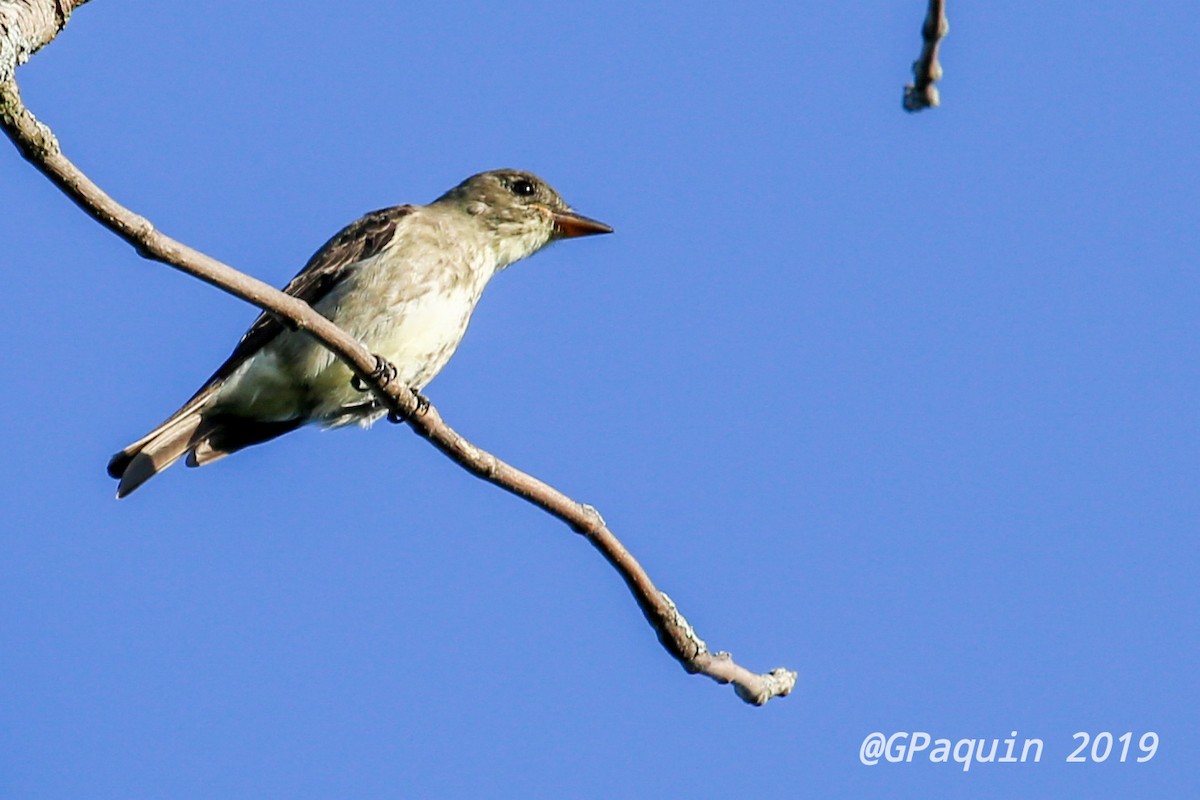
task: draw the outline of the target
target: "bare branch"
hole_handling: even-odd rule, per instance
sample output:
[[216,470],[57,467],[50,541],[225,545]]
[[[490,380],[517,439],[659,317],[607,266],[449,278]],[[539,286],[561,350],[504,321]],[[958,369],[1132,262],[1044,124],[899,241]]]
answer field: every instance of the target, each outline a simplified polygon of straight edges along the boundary
[[52,40],[65,26],[73,10],[89,0],[0,0],[0,84],[13,78],[15,68],[24,63],[38,50]]
[[444,422],[435,408],[420,404],[415,393],[388,378],[386,371],[378,370],[376,359],[362,345],[303,302],[234,269],[157,231],[149,221],[117,203],[62,154],[57,138],[24,107],[15,82],[0,83],[0,125],[24,156],[87,213],[133,246],[144,257],[161,262],[220,288],[306,331],[343,360],[389,409],[392,416],[409,422],[415,431],[469,472],[549,512],[586,538],[618,571],[665,648],[688,672],[704,674],[721,683],[732,683],[739,697],[748,703],[762,705],[772,697],[787,695],[794,686],[797,673],[781,668],[758,675],[736,664],[727,652],[712,653],[669,598],[657,589],[642,567],[614,535],[594,508],[576,501],[538,479],[520,471],[467,441]]
[[949,24],[945,14],[945,0],[930,0],[926,17],[922,29],[923,44],[920,56],[913,64],[914,82],[905,86],[903,106],[906,111],[913,112],[940,105],[940,98],[935,83],[941,79],[943,73],[938,57],[941,40],[948,34]]

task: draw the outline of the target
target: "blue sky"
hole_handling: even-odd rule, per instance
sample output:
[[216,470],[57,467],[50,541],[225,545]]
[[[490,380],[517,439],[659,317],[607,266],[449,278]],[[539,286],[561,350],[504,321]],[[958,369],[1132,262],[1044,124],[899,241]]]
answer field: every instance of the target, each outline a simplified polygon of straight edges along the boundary
[[[534,170],[616,235],[560,244],[501,275],[488,290],[458,355],[426,392],[450,423],[478,444],[595,506],[712,645],[760,671],[782,664],[801,672],[794,695],[752,710],[725,688],[685,674],[661,650],[618,578],[585,542],[530,506],[470,477],[404,428],[295,433],[202,470],[173,469],[119,503],[105,461],[175,409],[228,353],[255,310],[137,254],[83,215],[9,148],[0,159],[0,258],[10,299],[3,317],[7,424],[0,438],[0,504],[6,517],[0,579],[0,796],[17,798],[640,797],[1179,797],[1195,791],[1200,410],[1197,145],[1200,135],[1200,18],[1187,2],[951,4],[941,108],[910,117],[900,110],[901,87],[918,50],[923,3],[592,4],[164,3],[94,0],[19,75],[28,105],[57,131],[68,154],[108,191],[175,237],[279,286],[338,228],[371,208],[430,200],[472,172],[506,165]],[[937,739],[1041,737],[1041,764],[860,764],[859,744],[871,732],[926,731]],[[1065,764],[1076,731],[1134,733],[1129,763]],[[1162,741],[1149,763],[1130,763],[1146,731]]]

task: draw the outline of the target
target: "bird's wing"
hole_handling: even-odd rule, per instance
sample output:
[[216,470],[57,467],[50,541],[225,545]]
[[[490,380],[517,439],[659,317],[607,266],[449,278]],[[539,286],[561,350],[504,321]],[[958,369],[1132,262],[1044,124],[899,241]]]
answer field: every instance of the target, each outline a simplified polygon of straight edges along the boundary
[[[370,212],[344,228],[323,245],[282,291],[313,306],[352,274],[360,263],[378,254],[392,241],[400,222],[415,210],[410,204]],[[272,314],[264,312],[255,321],[243,336],[227,360],[222,364],[196,393],[196,398],[214,384],[223,380],[286,329],[285,324]]]
[[[108,474],[121,480],[118,496],[124,496],[191,450],[197,464],[212,460],[228,452],[277,436],[299,425],[301,419],[279,423],[256,423],[227,430],[219,425],[215,428],[204,419],[204,409],[218,394],[225,379],[285,330],[285,325],[272,315],[263,312],[246,332],[230,356],[179,410],[144,437],[113,456],[108,465]],[[372,212],[352,223],[323,245],[285,288],[285,292],[313,306],[355,271],[360,263],[380,253],[392,240],[401,221],[415,210],[413,206],[399,206]],[[216,429],[225,436],[217,447],[209,446],[202,460],[194,454],[198,444],[211,438]]]

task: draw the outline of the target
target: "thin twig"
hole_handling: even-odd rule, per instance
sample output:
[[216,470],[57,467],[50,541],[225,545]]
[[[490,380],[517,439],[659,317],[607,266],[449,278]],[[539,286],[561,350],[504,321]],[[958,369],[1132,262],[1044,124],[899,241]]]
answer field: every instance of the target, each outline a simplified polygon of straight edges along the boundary
[[143,256],[183,271],[286,320],[313,336],[342,360],[368,385],[395,416],[407,420],[415,431],[469,472],[547,511],[586,537],[620,574],[665,648],[688,672],[704,674],[720,683],[732,683],[737,693],[745,702],[761,706],[773,697],[787,695],[794,686],[797,673],[781,668],[759,675],[736,664],[728,653],[710,651],[668,596],[657,589],[645,571],[619,541],[594,508],[574,500],[540,480],[517,469],[467,441],[445,423],[433,406],[420,406],[414,394],[378,370],[375,357],[359,343],[305,303],[236,270],[157,231],[149,221],[117,203],[64,156],[53,133],[24,107],[15,82],[0,83],[0,124],[25,157],[93,218],[128,242]]
[[949,24],[945,14],[945,0],[930,0],[927,14],[922,27],[923,47],[918,59],[912,66],[915,82],[905,86],[903,106],[906,111],[913,112],[940,105],[939,91],[934,84],[941,79],[943,71],[938,59],[940,44],[949,31]]

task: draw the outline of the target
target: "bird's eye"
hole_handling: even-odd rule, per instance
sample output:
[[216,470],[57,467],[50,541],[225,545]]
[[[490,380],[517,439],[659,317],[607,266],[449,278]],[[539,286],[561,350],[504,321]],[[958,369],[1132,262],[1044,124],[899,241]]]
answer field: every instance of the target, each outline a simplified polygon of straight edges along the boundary
[[526,179],[520,179],[513,181],[510,188],[514,195],[522,197],[527,197],[532,196],[535,192],[535,188],[533,183]]

